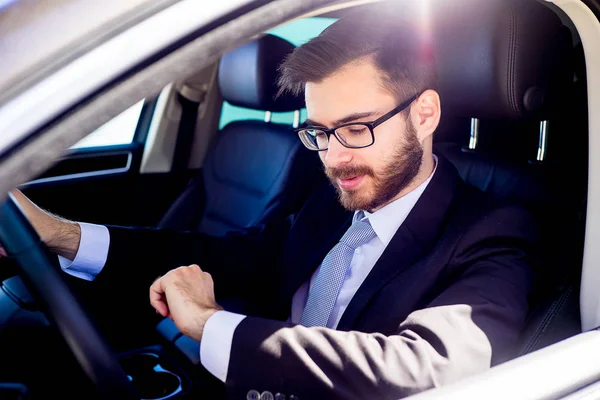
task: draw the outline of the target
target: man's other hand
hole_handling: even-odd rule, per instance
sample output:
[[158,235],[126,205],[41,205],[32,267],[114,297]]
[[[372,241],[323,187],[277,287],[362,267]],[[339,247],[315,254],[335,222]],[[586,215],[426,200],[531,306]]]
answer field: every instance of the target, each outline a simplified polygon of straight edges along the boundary
[[[13,189],[11,193],[25,215],[37,232],[41,239],[51,250],[57,254],[67,258],[73,260],[78,251],[81,235],[81,230],[79,224],[61,218],[51,214],[41,209],[30,200],[18,189]],[[7,257],[6,250],[0,246],[0,257]]]
[[180,267],[170,271],[165,275],[157,279],[150,288],[150,303],[160,315],[171,318],[179,330],[185,335],[200,342],[206,322],[215,312],[223,309],[215,302],[213,281],[211,275],[201,270],[200,266],[194,265]]

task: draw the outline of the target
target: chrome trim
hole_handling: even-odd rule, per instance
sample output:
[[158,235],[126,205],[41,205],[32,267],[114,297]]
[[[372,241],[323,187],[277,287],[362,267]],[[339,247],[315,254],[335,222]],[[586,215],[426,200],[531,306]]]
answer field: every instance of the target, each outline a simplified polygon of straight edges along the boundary
[[547,136],[549,121],[545,120],[540,122],[540,130],[539,137],[538,150],[536,160],[540,162],[544,161],[546,155],[547,145]]
[[479,128],[479,119],[475,118],[471,118],[471,123],[470,138],[468,148],[471,150],[475,150],[478,144]]
[[42,178],[34,180],[25,183],[20,187],[27,186],[37,184],[57,182],[68,180],[84,178],[96,177],[101,176],[112,175],[127,172],[130,170],[132,162],[132,153],[128,153],[128,157],[127,162],[125,167],[96,171],[79,173],[73,174],[62,175],[53,177]]

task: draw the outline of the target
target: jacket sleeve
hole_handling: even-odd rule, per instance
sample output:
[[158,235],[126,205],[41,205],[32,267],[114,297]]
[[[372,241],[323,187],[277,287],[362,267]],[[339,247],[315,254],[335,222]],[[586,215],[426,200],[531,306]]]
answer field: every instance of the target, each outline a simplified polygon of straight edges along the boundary
[[[489,368],[493,361],[514,345],[528,312],[528,295],[531,289],[531,266],[535,239],[528,224],[532,219],[522,219],[520,214],[498,212],[485,218],[485,230],[472,227],[459,242],[449,270],[455,271],[456,276],[450,279],[447,288],[425,308],[411,313],[392,334],[335,331],[327,328],[311,328],[249,317],[242,321],[234,333],[229,369],[226,383],[231,398],[242,398],[250,390],[278,392],[300,398],[397,399],[430,388],[446,384]],[[494,229],[492,235],[482,236],[491,225]]]
[[111,303],[131,305],[130,310],[141,307],[148,308],[148,289],[155,279],[172,269],[193,264],[197,264],[212,275],[215,282],[217,301],[226,298],[244,299],[254,282],[264,282],[274,275],[272,271],[277,267],[280,249],[293,221],[293,216],[277,222],[234,232],[222,237],[216,237],[193,231],[181,232],[165,229],[141,228],[130,228],[109,226],[110,240],[107,262],[93,282],[85,282],[74,278],[70,280],[87,301],[96,302],[99,296],[112,299]]

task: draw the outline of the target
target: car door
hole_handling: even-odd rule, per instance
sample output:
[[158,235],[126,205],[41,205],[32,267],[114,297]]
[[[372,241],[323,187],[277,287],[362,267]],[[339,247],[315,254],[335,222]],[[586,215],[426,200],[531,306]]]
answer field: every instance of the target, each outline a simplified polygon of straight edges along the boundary
[[[582,308],[586,332],[541,350],[492,369],[485,374],[474,376],[455,385],[425,393],[416,398],[559,398],[579,390],[596,395],[589,398],[597,398],[596,392],[600,370],[595,355],[600,353],[600,334],[589,316],[597,312],[598,295],[595,287],[596,296],[590,290],[587,305],[583,302],[586,292],[582,296]],[[583,37],[587,56],[597,64],[600,60],[592,50],[600,35],[600,31],[597,19],[589,10],[582,9],[579,0],[562,0],[554,2],[562,6],[576,22]],[[54,173],[36,178],[27,184],[30,194],[41,198],[37,200],[43,205],[44,196],[52,197],[52,190],[62,184],[64,188],[76,186],[79,173],[86,173],[86,169],[82,167],[83,161],[78,161],[79,170],[66,170],[70,173]],[[240,29],[241,25],[233,24],[229,30],[223,29],[220,35],[195,44],[196,52],[208,51],[213,46],[225,46],[263,28],[258,24],[251,33]],[[597,277],[599,254],[598,246],[592,246],[590,234],[586,247],[586,260],[584,267],[584,289],[586,284],[592,288],[598,280],[586,275],[586,269],[595,271]],[[592,84],[598,82],[598,70],[595,63],[588,68],[590,85],[590,111],[598,111],[598,86]],[[86,157],[83,149],[72,149],[70,154],[54,167],[78,157],[98,159],[111,153],[108,148],[91,149]],[[600,165],[592,161],[590,168],[590,201],[591,205],[599,193],[597,177]],[[266,9],[263,14],[259,13],[271,26],[291,17],[295,13],[278,12],[276,17]],[[120,174],[127,175],[125,171],[113,171],[115,176],[105,175],[83,177],[89,191],[93,191],[92,177],[99,180],[116,178]],[[590,213],[587,220],[588,231],[595,234],[599,222],[597,213]],[[112,109],[108,103],[101,106],[85,105],[81,107],[85,112],[86,107],[96,114]],[[597,132],[600,127],[597,112],[590,112],[590,131]],[[68,128],[75,128],[76,118],[65,118],[63,124]],[[23,156],[20,167],[34,159],[22,150]],[[162,68],[174,75],[182,71],[168,65]],[[132,88],[123,92],[131,99],[138,93]],[[39,153],[40,142],[32,142],[29,146]],[[73,189],[73,198],[64,201],[77,202],[79,193]],[[62,181],[40,181],[40,179],[63,177]],[[590,149],[591,154],[599,144],[591,140]],[[17,178],[4,183],[5,192]],[[99,196],[89,196],[99,203],[106,200]],[[118,162],[102,171],[120,168]],[[599,10],[597,2],[589,1],[590,7]],[[112,195],[109,184],[102,193]],[[291,1],[281,1],[281,5],[292,5]],[[149,185],[149,190],[159,190]],[[2,173],[7,168],[2,164]],[[113,196],[116,202],[119,196]],[[123,215],[124,219],[132,217]],[[140,174],[133,171],[134,176]]]
[[[176,162],[168,172],[149,172],[141,166],[145,153],[150,153],[149,135],[152,125],[159,125],[159,119],[166,116],[157,109],[158,96],[140,101],[94,131],[68,150],[67,154],[51,168],[36,178],[21,186],[24,193],[42,207],[70,219],[121,225],[135,225],[154,226],[191,177],[200,173],[201,162],[192,162],[191,171],[184,167],[179,169],[178,164],[187,165],[190,154],[180,151],[173,155]],[[297,45],[315,36],[333,22],[334,18],[313,18],[300,19],[268,31]],[[264,120],[265,112],[236,107],[224,101],[217,105],[219,130],[233,120],[254,119]],[[175,134],[180,142],[189,142],[192,135],[199,136],[213,133],[185,124],[186,116],[171,134]],[[272,121],[291,125],[294,118],[293,112],[283,113],[272,113]],[[300,119],[305,119],[305,109],[301,109]],[[206,97],[219,102],[219,97]],[[171,100],[179,103],[172,106],[181,106],[181,101]]]
[[140,173],[144,151],[152,121],[162,116],[155,114],[157,97],[138,102],[93,132],[75,145],[47,171],[21,186],[21,190],[43,208],[52,210],[56,213],[69,219],[125,225],[154,225],[185,183],[188,174],[176,174],[172,171],[146,174]]
[[24,192],[38,203],[41,207],[54,210],[65,217],[79,219],[86,218],[92,221],[110,220],[115,223],[126,222],[131,216],[134,196],[124,189],[138,186],[139,168],[143,147],[151,120],[156,101],[150,99],[139,102],[92,133],[74,146],[53,166],[45,172],[21,187]]

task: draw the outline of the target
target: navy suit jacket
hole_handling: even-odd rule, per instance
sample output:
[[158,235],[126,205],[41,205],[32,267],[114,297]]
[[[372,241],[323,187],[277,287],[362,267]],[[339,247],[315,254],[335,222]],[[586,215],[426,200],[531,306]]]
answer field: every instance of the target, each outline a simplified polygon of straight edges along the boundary
[[501,203],[463,182],[452,165],[441,157],[432,180],[347,307],[336,330],[295,326],[285,322],[290,314],[292,295],[311,275],[351,223],[352,213],[342,208],[332,187],[328,185],[315,193],[298,215],[266,226],[255,227],[218,238],[195,232],[110,227],[111,243],[107,264],[92,285],[110,287],[114,296],[124,293],[147,301],[149,286],[156,277],[175,267],[196,263],[213,275],[217,299],[243,298],[250,316],[241,322],[234,334],[226,386],[230,398],[244,398],[249,390],[278,392],[304,399],[331,399],[398,398],[479,372],[513,356],[518,336],[528,313],[528,297],[532,289],[532,267],[537,261],[537,228],[530,214],[518,207]]

